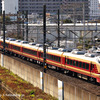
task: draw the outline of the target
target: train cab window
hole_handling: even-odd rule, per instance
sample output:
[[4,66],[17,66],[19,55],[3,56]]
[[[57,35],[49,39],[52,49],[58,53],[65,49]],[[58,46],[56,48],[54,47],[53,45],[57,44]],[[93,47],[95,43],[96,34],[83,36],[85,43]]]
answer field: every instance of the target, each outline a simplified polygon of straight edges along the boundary
[[83,69],[85,69],[85,63],[83,63]]
[[89,70],[89,64],[86,64],[86,69]]
[[76,62],[76,67],[80,67],[77,65],[79,64],[77,60]]
[[82,68],[82,62],[79,62],[79,67]]

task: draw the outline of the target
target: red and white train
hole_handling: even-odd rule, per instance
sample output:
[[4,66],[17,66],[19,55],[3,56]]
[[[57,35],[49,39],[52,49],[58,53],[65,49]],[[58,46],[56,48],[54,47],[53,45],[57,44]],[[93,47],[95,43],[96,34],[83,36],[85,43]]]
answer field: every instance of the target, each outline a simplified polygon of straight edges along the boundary
[[[79,76],[87,78],[89,80],[95,81],[99,83],[100,83],[100,55],[97,54],[96,56],[94,55],[90,57],[84,56],[88,54],[85,54],[85,55],[78,51],[74,51],[75,54],[74,55],[72,50],[72,52],[66,52],[62,49],[56,50],[48,48],[46,51],[47,55],[46,54],[47,58],[46,63],[49,65],[54,67],[55,65],[55,68],[63,70],[70,74],[72,74],[76,76]],[[14,53],[12,54],[17,55],[23,58],[26,58],[31,59],[36,62],[41,63],[43,62],[43,49],[42,45],[38,44],[34,45],[36,44],[31,44],[26,41],[22,41],[13,39],[11,38],[9,38],[5,40],[5,51],[10,53]],[[3,49],[3,40],[1,37],[0,42],[0,48]]]

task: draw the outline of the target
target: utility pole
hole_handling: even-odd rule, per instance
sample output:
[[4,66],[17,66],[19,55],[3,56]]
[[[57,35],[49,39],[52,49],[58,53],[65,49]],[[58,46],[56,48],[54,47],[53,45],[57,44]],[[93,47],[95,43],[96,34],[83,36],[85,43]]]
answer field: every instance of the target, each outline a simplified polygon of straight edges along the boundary
[[58,8],[58,47],[60,47],[60,24],[59,26],[60,21],[59,10]]
[[5,11],[3,11],[3,49],[5,55]]
[[46,5],[44,5],[43,10],[43,52],[44,52],[43,56],[43,60],[44,72],[46,73],[47,66],[46,61]]
[[26,19],[26,41],[28,41],[28,11],[27,9],[25,17]]

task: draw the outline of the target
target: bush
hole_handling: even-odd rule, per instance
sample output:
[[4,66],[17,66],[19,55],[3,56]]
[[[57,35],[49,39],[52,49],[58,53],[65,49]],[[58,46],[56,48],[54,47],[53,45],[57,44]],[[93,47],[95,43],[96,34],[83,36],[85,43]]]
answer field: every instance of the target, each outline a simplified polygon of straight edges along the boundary
[[68,19],[66,19],[62,21],[64,22],[62,23],[72,23],[72,21]]

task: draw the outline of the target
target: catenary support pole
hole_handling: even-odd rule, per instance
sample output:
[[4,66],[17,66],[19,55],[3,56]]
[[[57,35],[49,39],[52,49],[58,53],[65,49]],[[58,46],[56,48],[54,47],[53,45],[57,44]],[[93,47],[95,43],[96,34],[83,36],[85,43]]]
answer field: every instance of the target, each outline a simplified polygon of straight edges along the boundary
[[23,20],[22,23],[23,33],[22,37],[24,41],[24,16],[25,18],[24,14],[24,10],[22,13]]
[[26,21],[26,41],[28,41],[28,9],[26,12],[26,17],[25,15]]
[[44,5],[43,10],[43,49],[44,53],[43,56],[44,62],[43,60],[44,72],[46,73],[47,66],[46,61],[46,5]]
[[62,100],[64,100],[64,82],[62,80]]
[[60,47],[60,24],[59,26],[60,21],[59,10],[58,8],[58,47]]
[[5,55],[5,11],[3,11],[3,49]]
[[17,10],[17,39],[19,36],[19,12]]

